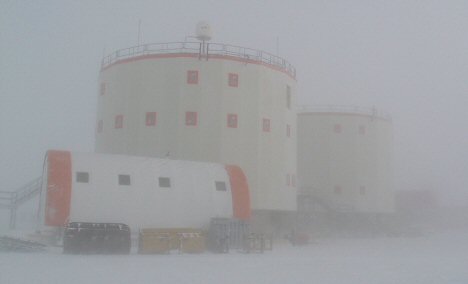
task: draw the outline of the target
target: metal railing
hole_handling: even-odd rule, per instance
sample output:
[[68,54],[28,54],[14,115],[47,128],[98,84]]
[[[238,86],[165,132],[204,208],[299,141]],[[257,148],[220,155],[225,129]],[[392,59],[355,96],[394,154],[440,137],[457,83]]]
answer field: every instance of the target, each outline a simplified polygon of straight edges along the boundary
[[0,191],[0,209],[10,209],[10,228],[13,229],[16,223],[16,211],[19,206],[33,197],[39,194],[41,190],[42,184],[42,178],[40,177],[33,180],[15,191]]
[[14,196],[14,192],[0,191],[0,209],[10,209],[12,202],[13,204]]
[[391,115],[383,111],[378,110],[374,107],[363,107],[353,106],[331,105],[316,105],[314,106],[301,106],[297,108],[297,112],[299,113],[343,113],[360,114],[383,119],[391,121],[392,119]]
[[205,43],[205,47],[202,42],[172,42],[168,43],[156,43],[140,45],[118,50],[102,58],[101,68],[104,69],[114,63],[123,60],[138,56],[158,54],[193,54],[208,59],[211,55],[228,56],[245,60],[246,62],[259,63],[271,66],[290,75],[291,77],[296,78],[296,68],[284,59],[280,57],[264,51],[244,47],[218,43]]

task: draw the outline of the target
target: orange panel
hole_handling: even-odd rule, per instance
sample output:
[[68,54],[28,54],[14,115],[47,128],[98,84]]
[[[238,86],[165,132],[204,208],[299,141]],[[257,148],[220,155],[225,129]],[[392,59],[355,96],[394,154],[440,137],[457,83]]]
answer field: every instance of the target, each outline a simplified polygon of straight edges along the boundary
[[50,226],[64,226],[68,221],[70,212],[71,190],[72,183],[71,162],[71,154],[67,151],[56,151],[52,150],[47,152],[48,161],[47,193],[45,210],[45,225]]
[[232,194],[233,212],[233,217],[243,220],[247,220],[251,217],[251,213],[250,196],[249,189],[246,177],[241,168],[237,166],[231,165],[226,165],[225,167],[229,175]]

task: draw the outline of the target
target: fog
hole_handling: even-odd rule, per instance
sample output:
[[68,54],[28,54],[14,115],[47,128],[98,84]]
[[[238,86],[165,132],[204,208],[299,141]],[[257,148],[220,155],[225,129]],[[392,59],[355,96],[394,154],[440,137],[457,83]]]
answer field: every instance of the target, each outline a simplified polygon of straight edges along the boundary
[[[461,0],[442,1],[436,0],[370,0],[258,1],[254,0],[222,1],[207,0],[191,1],[110,1],[52,1],[0,0],[0,191],[13,191],[42,174],[45,153],[49,149],[94,152],[99,70],[102,58],[113,51],[143,43],[176,42],[194,35],[196,23],[202,20],[209,22],[213,31],[212,41],[263,50],[281,56],[297,68],[298,105],[337,105],[373,107],[391,114],[393,125],[394,190],[426,190],[435,192],[438,205],[447,208],[468,207],[468,116],[468,2]],[[37,283],[66,282],[81,264],[97,276],[93,283],[135,281],[142,284],[153,281],[180,283],[286,283],[309,283],[314,280],[323,283],[467,283],[465,250],[467,232],[431,234],[425,230],[421,238],[329,239],[315,240],[305,248],[292,247],[282,238],[275,250],[264,255],[247,256],[242,254],[189,256],[175,255],[152,258],[134,255],[111,258],[96,256],[59,259],[60,250],[34,256],[0,253],[0,283]],[[432,229],[444,227],[453,229],[465,221],[466,211],[454,209],[432,220]],[[19,229],[35,222],[36,203],[30,202],[18,212]],[[415,216],[408,214],[415,223],[424,224],[435,215]],[[8,210],[0,209],[0,231],[7,224]],[[72,280],[78,283],[90,280],[85,273]],[[63,263],[60,269],[49,275],[42,272]],[[155,263],[168,273],[154,274]],[[447,221],[452,213],[458,218],[449,226]],[[21,269],[26,265],[34,268],[24,275]],[[367,276],[355,271],[366,267]],[[292,274],[304,277],[291,282]],[[187,268],[187,273],[181,273],[179,267]],[[236,268],[226,272],[225,265]],[[289,271],[282,275],[283,266]],[[100,274],[105,270],[116,272]]]
[[468,4],[464,1],[320,1],[199,1],[173,1],[169,3],[158,1],[15,1],[1,0],[0,5],[0,144],[0,186],[2,190],[12,190],[40,175],[45,151],[51,148],[90,152],[94,150],[95,113],[97,98],[97,82],[101,57],[115,50],[137,44],[140,24],[140,43],[180,41],[193,34],[195,25],[200,20],[207,20],[213,28],[213,41],[239,45],[268,51],[284,57],[297,68],[299,105],[331,104],[375,107],[392,114],[394,129],[395,189],[428,189],[437,191],[442,201],[466,205],[468,201],[467,189],[468,177],[465,172],[468,167],[466,107],[468,103],[468,60],[466,35],[468,31]]

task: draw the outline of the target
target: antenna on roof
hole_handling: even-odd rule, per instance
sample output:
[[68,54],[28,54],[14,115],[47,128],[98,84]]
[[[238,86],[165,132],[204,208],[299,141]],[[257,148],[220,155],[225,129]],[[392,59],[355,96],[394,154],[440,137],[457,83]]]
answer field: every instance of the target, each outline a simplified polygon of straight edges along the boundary
[[204,42],[211,40],[212,34],[211,28],[209,24],[205,21],[201,21],[197,23],[196,28],[196,38],[202,42],[200,46],[199,57],[200,60],[202,56],[202,55],[206,55],[206,60],[208,60],[208,45]]
[[212,36],[212,33],[210,25],[206,22],[205,21],[201,21],[197,23],[196,28],[196,38],[201,41],[205,42],[210,40]]
[[140,44],[141,30],[141,19],[139,19],[138,26],[138,35],[137,46],[141,45]]

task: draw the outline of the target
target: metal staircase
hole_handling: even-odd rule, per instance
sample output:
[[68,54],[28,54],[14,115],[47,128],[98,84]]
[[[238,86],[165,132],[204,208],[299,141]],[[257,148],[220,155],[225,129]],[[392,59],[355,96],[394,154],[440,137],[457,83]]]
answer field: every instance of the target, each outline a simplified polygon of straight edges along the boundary
[[15,191],[0,191],[0,209],[10,209],[10,220],[9,225],[10,229],[14,229],[16,225],[16,214],[18,207],[27,201],[39,194],[41,190],[42,186],[42,177],[38,177]]

